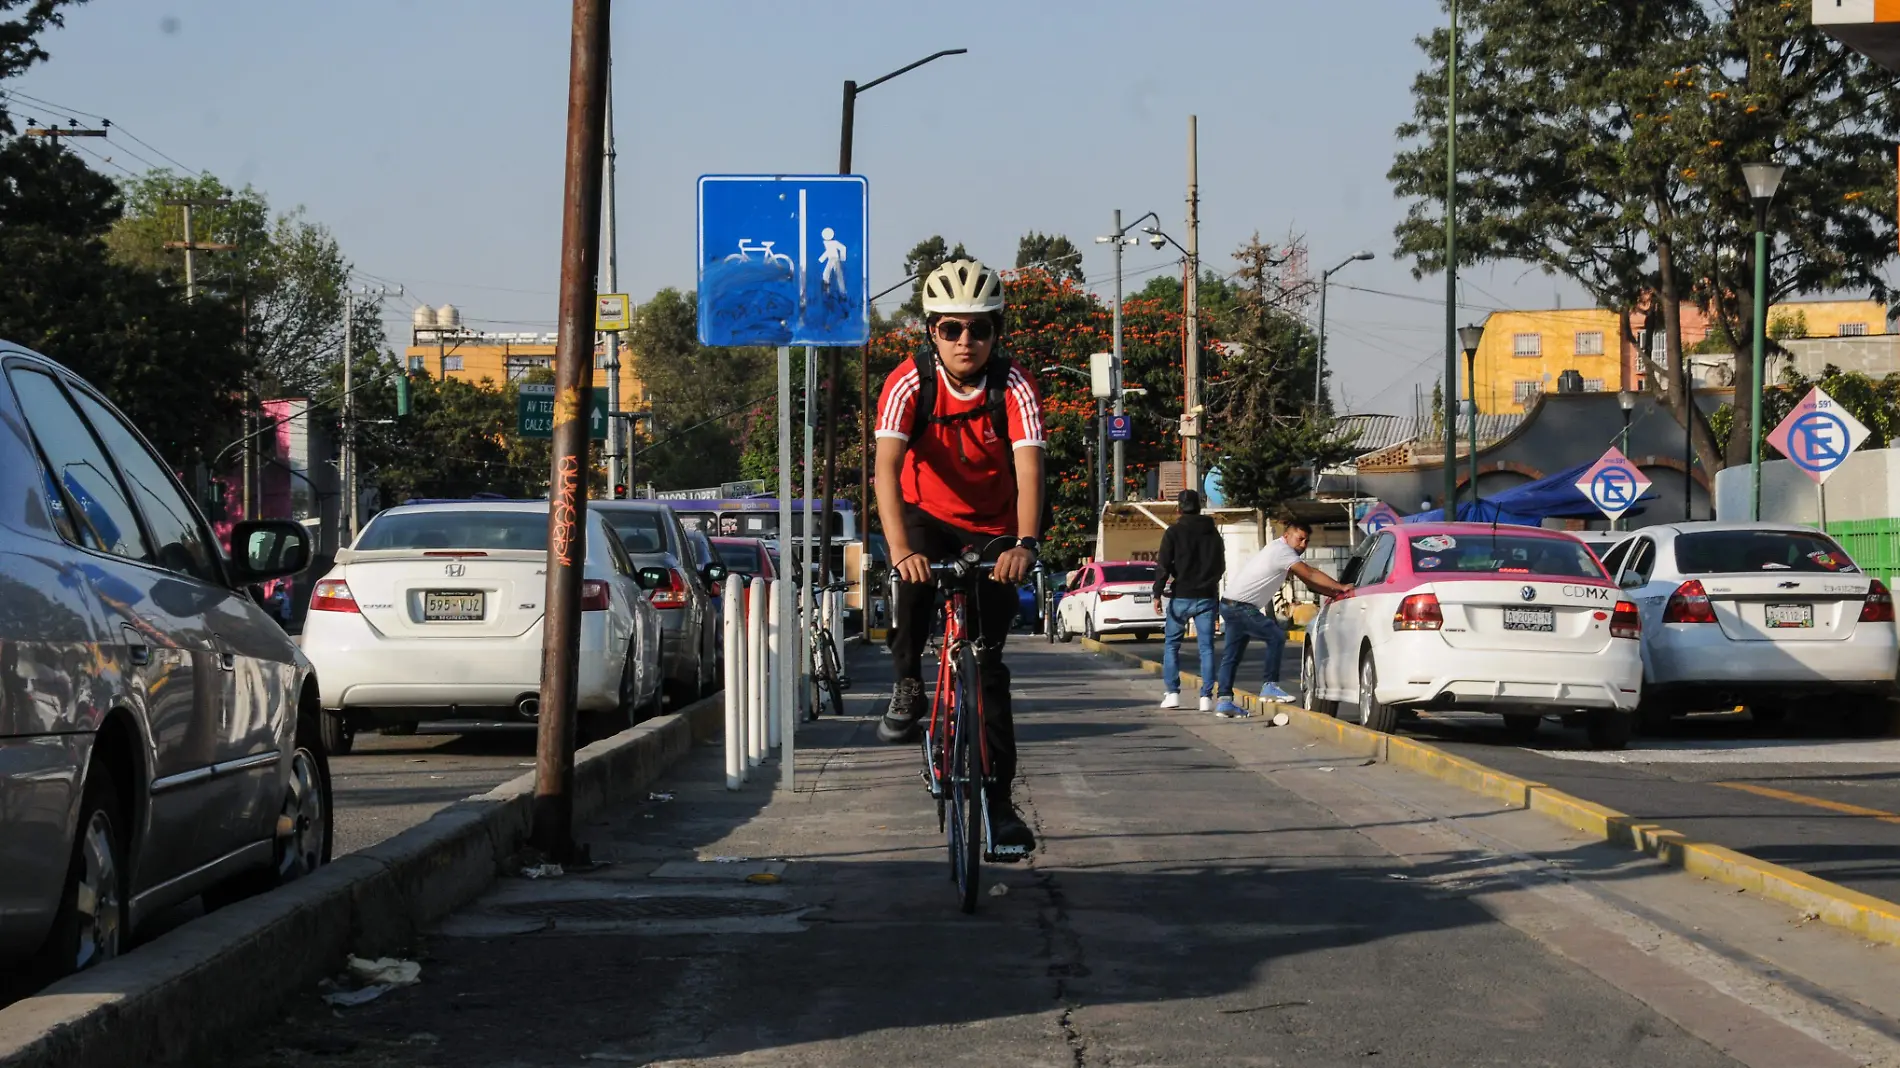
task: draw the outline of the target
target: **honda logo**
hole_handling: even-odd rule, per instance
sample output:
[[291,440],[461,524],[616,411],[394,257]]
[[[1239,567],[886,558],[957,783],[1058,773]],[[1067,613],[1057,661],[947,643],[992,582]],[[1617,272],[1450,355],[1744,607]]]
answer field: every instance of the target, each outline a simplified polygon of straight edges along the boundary
[[466,569],[465,565],[459,562],[445,564],[445,576],[452,578],[457,578],[462,577],[465,573]]
[[1537,597],[1537,590],[1532,586],[1526,585],[1521,588],[1520,593],[1521,599],[1527,602],[1534,601]]

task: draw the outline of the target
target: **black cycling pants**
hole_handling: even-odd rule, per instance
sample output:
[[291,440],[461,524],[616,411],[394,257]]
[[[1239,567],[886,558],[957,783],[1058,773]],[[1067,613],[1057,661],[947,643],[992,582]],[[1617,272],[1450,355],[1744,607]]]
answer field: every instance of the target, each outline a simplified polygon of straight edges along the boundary
[[[969,620],[977,632],[979,665],[983,680],[985,735],[993,775],[1003,797],[1007,797],[1018,766],[1010,693],[1010,674],[1002,659],[1002,649],[1019,609],[1016,587],[984,579],[977,584],[976,604]],[[897,679],[922,680],[923,674],[922,654],[936,624],[937,586],[908,583],[898,579],[890,645]],[[996,536],[959,529],[913,507],[906,510],[905,525],[911,548],[935,563],[950,562],[968,546],[982,551]],[[984,557],[991,560],[998,554],[989,552]]]

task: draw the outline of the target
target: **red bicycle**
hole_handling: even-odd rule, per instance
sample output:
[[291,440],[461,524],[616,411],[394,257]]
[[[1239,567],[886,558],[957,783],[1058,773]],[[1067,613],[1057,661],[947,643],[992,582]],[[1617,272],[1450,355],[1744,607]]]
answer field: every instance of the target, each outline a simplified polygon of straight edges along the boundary
[[938,807],[940,830],[947,830],[952,880],[957,884],[962,912],[974,913],[979,898],[981,861],[1016,862],[1028,857],[1027,848],[993,845],[986,795],[992,779],[992,768],[983,729],[984,715],[977,637],[973,623],[981,578],[995,567],[974,550],[967,550],[957,561],[930,566],[945,594],[936,688],[922,742],[925,782]]

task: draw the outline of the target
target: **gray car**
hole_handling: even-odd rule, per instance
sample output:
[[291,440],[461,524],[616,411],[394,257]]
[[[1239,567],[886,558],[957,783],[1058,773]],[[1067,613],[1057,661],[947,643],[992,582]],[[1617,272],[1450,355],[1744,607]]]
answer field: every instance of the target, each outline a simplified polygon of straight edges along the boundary
[[660,613],[662,626],[663,688],[668,706],[677,709],[717,690],[721,684],[721,638],[712,587],[722,579],[725,569],[713,559],[709,545],[694,544],[694,535],[704,542],[704,536],[685,529],[670,504],[650,500],[613,500],[590,502],[590,509],[598,510],[614,528],[637,568],[660,567],[669,571],[669,581],[653,590],[651,600]]
[[330,778],[318,726],[318,687],[308,660],[260,604],[254,585],[302,571],[311,556],[306,528],[289,521],[238,522],[230,535],[236,558],[229,558],[168,466],[114,407],[65,368],[29,352],[0,343],[0,978],[32,986],[110,958],[126,948],[145,919],[201,893],[214,903],[303,875],[329,861],[332,836]]

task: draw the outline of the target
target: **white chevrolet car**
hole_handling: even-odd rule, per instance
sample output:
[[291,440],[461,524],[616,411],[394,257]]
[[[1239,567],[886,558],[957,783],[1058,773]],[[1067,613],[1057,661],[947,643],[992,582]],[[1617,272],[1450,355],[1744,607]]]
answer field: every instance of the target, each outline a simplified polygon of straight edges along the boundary
[[[359,727],[408,734],[422,720],[533,721],[539,713],[549,505],[544,502],[442,502],[394,507],[377,515],[314,587],[303,637],[303,651],[320,669],[324,742],[332,753],[348,753]],[[647,594],[665,577],[635,568],[618,537],[597,510],[587,511],[577,704],[582,742],[610,735],[658,711],[661,679],[661,624]]]
[[1617,589],[1589,549],[1566,533],[1523,527],[1442,523],[1394,526],[1365,541],[1339,577],[1356,590],[1325,604],[1306,632],[1302,676],[1303,700],[1315,711],[1335,713],[1341,704],[1356,706],[1358,722],[1378,731],[1392,732],[1402,711],[1424,709],[1501,712],[1514,734],[1527,739],[1547,713],[1582,712],[1594,747],[1619,748],[1628,743],[1642,685],[1641,625],[1636,605]]
[[1158,566],[1153,562],[1131,561],[1110,561],[1089,564],[1075,572],[1057,609],[1055,636],[1065,642],[1078,632],[1092,639],[1108,633],[1133,633],[1140,641],[1165,629],[1165,619],[1153,605],[1152,594]]
[[1645,679],[1642,718],[1646,728],[1660,731],[1674,714],[1746,706],[1758,722],[1771,725],[1792,711],[1845,714],[1856,729],[1873,730],[1886,725],[1886,704],[1900,661],[1893,602],[1887,586],[1861,571],[1834,540],[1811,528],[1759,523],[1701,522],[1643,528],[1606,554],[1604,564],[1642,613]]

